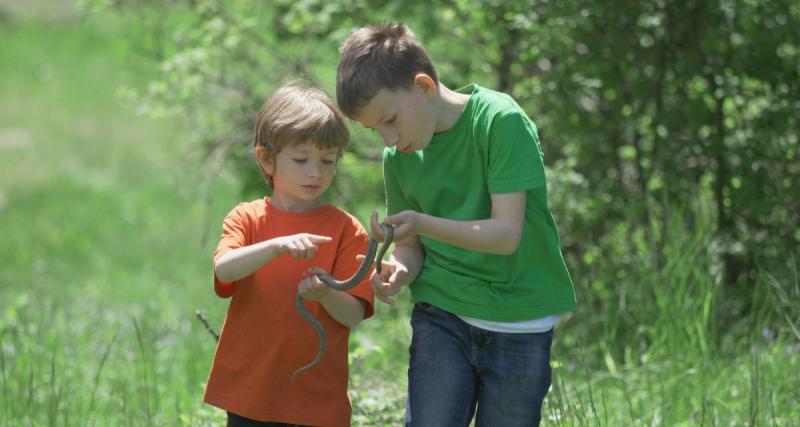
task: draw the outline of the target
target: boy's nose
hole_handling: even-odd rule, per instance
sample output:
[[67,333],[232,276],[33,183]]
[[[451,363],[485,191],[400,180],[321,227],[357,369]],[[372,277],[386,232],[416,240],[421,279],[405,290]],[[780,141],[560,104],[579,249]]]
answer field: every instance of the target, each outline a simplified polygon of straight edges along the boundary
[[389,137],[385,139],[385,146],[389,148],[396,146],[399,141],[399,136],[396,134],[394,134]]
[[317,162],[313,162],[308,171],[308,175],[311,177],[319,177],[321,174],[321,167]]
[[397,144],[399,139],[399,135],[395,132],[387,129],[380,132],[383,139],[387,148],[390,148]]

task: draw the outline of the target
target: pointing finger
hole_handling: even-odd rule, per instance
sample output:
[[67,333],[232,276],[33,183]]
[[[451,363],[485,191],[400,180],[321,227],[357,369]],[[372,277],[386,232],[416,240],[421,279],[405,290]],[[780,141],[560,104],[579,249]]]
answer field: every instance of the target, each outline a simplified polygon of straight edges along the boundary
[[327,236],[308,234],[306,238],[315,243],[325,243],[330,242],[333,240],[331,237]]

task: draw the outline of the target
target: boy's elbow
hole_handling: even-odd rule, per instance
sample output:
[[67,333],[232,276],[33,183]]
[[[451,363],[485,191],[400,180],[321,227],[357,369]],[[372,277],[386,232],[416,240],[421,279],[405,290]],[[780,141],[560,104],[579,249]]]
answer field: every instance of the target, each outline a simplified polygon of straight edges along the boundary
[[349,328],[353,328],[360,324],[363,320],[363,316],[362,318],[357,318],[350,320],[346,326]]
[[498,255],[502,255],[506,256],[511,255],[515,253],[518,247],[518,245],[514,246],[506,245],[497,250],[495,253]]
[[356,326],[361,323],[364,319],[363,315],[359,316],[355,314],[350,315],[346,315],[341,317],[335,317],[336,320],[342,325],[348,328],[352,328]]
[[222,282],[232,282],[236,280],[228,269],[226,269],[224,263],[217,262],[214,266],[214,273],[217,278]]
[[223,272],[219,270],[215,270],[215,275],[219,280],[220,281],[224,283],[229,283],[234,281],[232,278]]
[[365,319],[366,311],[365,304],[360,298],[356,298],[358,302],[358,306],[353,314],[352,318],[349,318],[346,326],[349,328],[353,328],[359,324]]
[[518,249],[521,240],[523,229],[523,225],[522,218],[518,221],[507,219],[498,219],[494,221],[492,229],[487,231],[492,237],[493,250],[487,252],[505,256],[514,254]]
[[496,254],[503,255],[510,255],[514,254],[517,250],[519,246],[520,242],[520,237],[518,233],[515,237],[504,239],[500,243],[497,248]]

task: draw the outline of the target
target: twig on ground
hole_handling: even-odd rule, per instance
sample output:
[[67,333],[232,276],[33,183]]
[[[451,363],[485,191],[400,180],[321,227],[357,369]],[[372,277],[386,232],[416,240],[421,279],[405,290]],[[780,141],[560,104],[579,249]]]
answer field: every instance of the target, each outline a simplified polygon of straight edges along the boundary
[[219,335],[209,324],[207,319],[200,310],[196,310],[196,315],[198,319],[202,322],[208,332],[213,336],[216,341],[219,341]]

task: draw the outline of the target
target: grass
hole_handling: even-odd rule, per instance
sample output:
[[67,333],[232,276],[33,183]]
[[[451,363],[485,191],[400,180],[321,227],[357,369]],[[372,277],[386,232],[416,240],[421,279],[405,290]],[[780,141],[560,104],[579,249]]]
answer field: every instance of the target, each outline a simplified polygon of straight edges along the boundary
[[[220,325],[228,305],[212,294],[210,255],[221,217],[240,199],[238,181],[226,175],[215,181],[209,203],[197,184],[203,165],[190,161],[178,127],[140,117],[117,95],[121,86],[142,87],[149,77],[149,64],[135,62],[119,29],[136,24],[122,20],[46,21],[33,17],[0,22],[0,52],[0,223],[3,229],[0,257],[0,426],[35,425],[220,425],[225,414],[200,402],[215,343],[193,315],[200,308],[214,325]],[[713,261],[708,226],[690,234],[676,216],[662,269],[641,268],[632,279],[610,286],[612,272],[574,271],[580,304],[574,316],[559,327],[553,356],[554,384],[545,404],[544,425],[585,426],[658,425],[797,425],[800,418],[800,350],[797,332],[800,292],[796,274],[775,278],[765,273],[753,282],[753,302],[764,308],[751,318],[735,320],[730,326],[717,324],[723,293],[709,268]],[[407,292],[395,306],[378,305],[377,317],[354,329],[351,343],[354,425],[399,425],[403,418],[408,331]]]
[[[209,209],[219,216],[233,200],[220,197],[210,207],[198,199],[188,172],[181,171],[179,138],[166,123],[152,123],[135,115],[116,95],[121,85],[139,85],[144,76],[130,60],[111,22],[104,26],[69,22],[38,22],[34,20],[2,25],[2,39],[15,41],[0,47],[6,82],[2,89],[0,129],[18,129],[20,134],[29,135],[25,143],[0,145],[0,186],[5,208],[0,212],[5,238],[0,252],[10,268],[2,268],[1,317],[4,398],[0,417],[10,425],[43,424],[141,425],[176,425],[182,415],[197,413],[213,420],[212,413],[199,402],[214,345],[191,319],[195,308],[202,308],[219,325],[226,306],[208,293],[209,242],[201,240]],[[235,197],[231,184],[220,181],[220,193]]]

